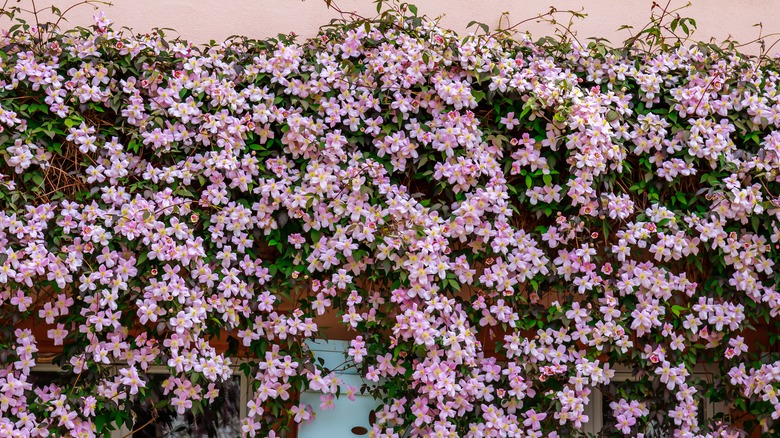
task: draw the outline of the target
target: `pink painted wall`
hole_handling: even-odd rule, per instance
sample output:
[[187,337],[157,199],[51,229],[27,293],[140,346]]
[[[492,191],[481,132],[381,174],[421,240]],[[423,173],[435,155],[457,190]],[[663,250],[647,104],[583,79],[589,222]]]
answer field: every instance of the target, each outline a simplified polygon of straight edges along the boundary
[[[200,43],[213,39],[218,41],[235,34],[257,37],[265,37],[292,31],[303,36],[313,36],[318,27],[336,16],[335,12],[327,9],[323,0],[112,0],[113,6],[100,6],[117,25],[130,27],[136,32],[147,32],[154,26],[174,28],[184,38]],[[531,17],[548,10],[550,6],[565,9],[583,10],[589,16],[574,25],[580,39],[597,36],[620,42],[628,36],[625,31],[617,32],[622,23],[640,27],[648,21],[652,0],[410,0],[419,7],[419,12],[434,17],[442,15],[442,24],[461,33],[472,19],[496,27],[502,12],[507,11],[513,23]],[[743,42],[755,39],[760,33],[755,23],[763,22],[765,33],[780,32],[780,0],[692,0],[692,5],[681,12],[684,16],[694,17],[700,26],[695,38],[702,40],[713,38],[720,40],[729,36]],[[336,0],[342,9],[368,15],[375,14],[375,6],[372,0]],[[94,9],[90,6],[80,6],[68,14],[70,25],[89,25]],[[530,22],[523,26],[537,36],[552,33],[552,26]],[[39,10],[53,4],[62,9],[76,2],[73,0],[37,0]],[[8,3],[30,8],[33,0],[10,0]],[[673,8],[684,5],[687,1],[671,0]],[[766,39],[770,46],[778,37]],[[770,53],[780,52],[780,43]],[[0,27],[7,27],[7,21],[2,21]],[[755,52],[759,49],[755,46],[748,51]]]

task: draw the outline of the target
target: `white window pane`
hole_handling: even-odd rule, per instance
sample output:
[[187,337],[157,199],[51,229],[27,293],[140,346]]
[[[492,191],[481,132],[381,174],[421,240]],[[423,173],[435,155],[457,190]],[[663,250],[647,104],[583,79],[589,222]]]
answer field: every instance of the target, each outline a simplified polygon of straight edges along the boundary
[[309,392],[302,393],[300,399],[303,404],[310,404],[315,415],[313,420],[299,426],[298,438],[354,438],[360,436],[367,436],[371,428],[369,417],[372,411],[378,407],[379,402],[370,396],[356,395],[354,401],[348,399],[345,394],[345,386],[349,385],[360,388],[365,382],[359,374],[346,353],[349,348],[349,343],[345,341],[332,341],[318,340],[307,342],[317,363],[318,357],[324,360],[323,366],[336,372],[343,382],[341,389],[342,396],[334,401],[334,410],[320,410],[320,399],[321,393]]
[[378,406],[378,402],[370,396],[356,396],[354,402],[343,396],[334,401],[335,408],[331,410],[323,410],[319,409],[321,393],[305,393],[301,394],[301,402],[310,404],[315,414],[314,420],[299,426],[298,438],[354,438],[358,436],[368,436],[366,432],[372,429],[369,420],[370,412]]

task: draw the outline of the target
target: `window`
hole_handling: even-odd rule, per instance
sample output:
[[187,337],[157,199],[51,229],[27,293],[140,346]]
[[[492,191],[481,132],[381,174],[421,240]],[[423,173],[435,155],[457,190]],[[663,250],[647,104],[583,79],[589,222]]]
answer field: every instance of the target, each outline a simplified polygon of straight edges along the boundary
[[171,394],[163,395],[163,383],[169,376],[168,368],[160,366],[154,366],[146,374],[148,378],[147,387],[151,389],[151,394],[142,400],[136,398],[132,409],[135,419],[132,427],[126,425],[112,435],[112,438],[231,438],[241,436],[241,420],[246,414],[246,406],[248,394],[247,378],[235,367],[233,377],[219,385],[220,394],[203,412],[197,415],[191,413],[177,414],[176,409],[167,405],[159,406],[162,400],[170,399]]
[[[589,417],[589,422],[584,428],[585,432],[597,434],[604,428],[614,424],[612,410],[609,406],[611,400],[598,389],[594,389],[591,394],[591,400],[585,412]],[[702,394],[703,390],[700,384],[697,386],[699,424],[705,424],[718,413],[725,412],[725,407],[723,403],[713,403],[705,400]],[[618,366],[612,382],[617,385],[629,385],[636,379],[632,375],[631,371],[623,367]],[[687,379],[696,378],[705,384],[713,381],[714,376],[713,372],[707,370],[703,365],[698,365]],[[646,438],[667,438],[667,434],[659,428],[657,423],[651,421],[644,432]]]
[[[151,367],[147,375],[149,379],[146,387],[152,389],[151,395],[142,400],[136,399],[133,406],[135,421],[132,428],[126,425],[111,434],[112,438],[234,438],[241,435],[241,420],[246,414],[246,406],[248,394],[247,378],[235,367],[233,377],[219,385],[220,395],[204,412],[196,416],[189,413],[181,415],[169,407],[154,407],[161,399],[170,397],[162,394],[162,383],[168,376],[168,369],[161,366]],[[31,369],[30,380],[37,388],[50,384],[66,387],[75,383],[77,376],[63,370],[55,364],[37,364]]]
[[[315,415],[312,421],[299,425],[297,438],[354,438],[358,436],[367,436],[371,428],[371,416],[374,409],[379,405],[378,401],[369,396],[356,394],[354,402],[345,397],[345,386],[341,387],[341,397],[334,400],[334,410],[326,410],[320,409],[320,397],[321,393],[307,392],[302,393],[300,397],[301,402],[311,405]],[[354,368],[354,364],[346,355],[349,345],[348,341],[332,341],[318,340],[307,343],[314,355],[315,361],[319,358],[323,358],[325,367],[335,371],[343,381],[343,385],[351,385],[359,388],[364,382],[362,378]]]
[[[169,406],[160,404],[161,400],[169,399],[171,395],[163,395],[163,383],[169,376],[168,368],[161,366],[153,366],[146,372],[147,386],[152,392],[144,399],[136,398],[133,405],[134,420],[132,426],[126,424],[111,434],[111,438],[233,438],[241,436],[241,420],[246,414],[246,403],[251,395],[248,380],[238,369],[238,364],[234,364],[233,378],[221,384],[219,397],[202,413],[196,416],[189,413],[181,415]],[[334,371],[342,380],[341,397],[334,399],[334,410],[321,410],[320,392],[305,392],[300,395],[301,402],[311,405],[315,416],[310,422],[299,425],[297,438],[354,438],[360,436],[367,436],[372,424],[371,417],[379,402],[369,396],[356,394],[353,402],[345,395],[347,384],[359,388],[365,383],[346,354],[350,342],[317,340],[308,342],[315,359],[323,358],[325,367]],[[72,385],[77,377],[52,364],[39,364],[31,370],[31,381],[40,386],[53,383],[63,386]]]
[[246,400],[242,395],[242,389],[241,376],[235,375],[230,379],[218,385],[221,394],[202,413],[195,415],[190,413],[178,414],[172,406],[157,407],[161,401],[169,399],[171,395],[163,395],[163,382],[169,376],[165,373],[152,373],[146,387],[151,388],[151,394],[142,400],[136,398],[132,408],[135,419],[132,438],[166,438],[209,437],[224,438],[240,436],[241,432],[241,412]]

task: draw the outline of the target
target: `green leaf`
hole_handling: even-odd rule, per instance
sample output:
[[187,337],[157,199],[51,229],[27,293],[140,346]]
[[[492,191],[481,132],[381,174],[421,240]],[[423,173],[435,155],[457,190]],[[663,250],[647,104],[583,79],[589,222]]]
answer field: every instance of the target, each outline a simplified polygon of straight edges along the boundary
[[117,412],[115,416],[116,420],[116,424],[119,428],[120,427],[124,424],[129,417],[125,412],[121,411]]
[[195,198],[196,196],[190,191],[189,190],[182,187],[177,188],[177,192],[179,195],[186,196],[191,198]]
[[683,205],[683,206],[687,206],[688,205],[687,200],[684,193],[678,191],[677,193],[676,191],[675,197],[679,203]]
[[489,34],[490,30],[488,25],[484,23],[473,20],[474,21],[469,22],[466,28],[476,25],[481,28],[484,32],[485,34]]

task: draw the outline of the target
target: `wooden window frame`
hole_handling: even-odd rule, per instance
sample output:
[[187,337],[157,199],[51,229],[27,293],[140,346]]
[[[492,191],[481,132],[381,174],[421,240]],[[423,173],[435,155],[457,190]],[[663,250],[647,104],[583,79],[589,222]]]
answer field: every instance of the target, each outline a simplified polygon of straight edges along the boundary
[[[232,376],[238,376],[240,380],[239,420],[243,420],[247,414],[247,403],[249,399],[251,390],[247,376],[239,370],[242,361],[238,361],[231,364]],[[50,372],[68,374],[69,372],[54,364],[50,363],[39,363],[31,368],[31,373],[36,372]],[[128,429],[126,424],[116,430],[111,431],[110,438],[122,438],[131,437],[132,430]],[[144,371],[144,374],[170,375],[168,368],[164,366],[154,365],[156,366],[150,366],[148,370]],[[116,365],[121,366],[121,364]]]
[[[598,434],[604,426],[603,421],[604,409],[610,409],[608,405],[604,407],[602,393],[598,388],[591,388],[590,402],[585,408],[585,413],[589,418],[588,423],[584,425],[583,432],[594,434]],[[728,413],[725,403],[706,400],[703,406],[699,406],[699,409],[704,409],[705,418],[711,420],[717,413]],[[692,372],[690,377],[697,377],[711,384],[719,373],[710,369],[704,364],[698,364]],[[622,382],[636,380],[629,368],[624,366],[615,366],[615,375],[611,382]]]

